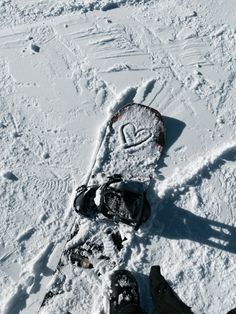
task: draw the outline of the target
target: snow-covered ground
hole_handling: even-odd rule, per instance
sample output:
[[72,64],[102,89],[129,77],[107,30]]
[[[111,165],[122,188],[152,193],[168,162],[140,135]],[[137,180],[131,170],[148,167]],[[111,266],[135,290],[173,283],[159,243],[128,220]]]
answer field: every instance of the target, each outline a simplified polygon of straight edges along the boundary
[[[0,313],[8,314],[25,313],[37,313],[48,283],[54,271],[56,258],[55,253],[66,239],[75,215],[71,208],[75,188],[84,182],[91,165],[102,128],[112,112],[119,106],[133,101],[148,105],[159,110],[163,116],[167,131],[166,147],[160,160],[154,188],[159,198],[158,204],[153,204],[153,214],[149,225],[133,235],[123,266],[139,275],[139,282],[145,281],[151,265],[160,264],[163,273],[178,294],[196,313],[217,314],[225,313],[236,306],[236,199],[235,195],[236,117],[235,107],[236,89],[236,4],[234,0],[215,1],[191,0],[169,0],[149,1],[127,0],[45,1],[5,0],[0,2],[0,202]],[[150,298],[146,291],[147,285],[142,283],[141,296],[142,305],[151,313]],[[78,313],[91,313],[90,302],[85,299],[81,310],[78,303]],[[65,313],[71,309],[64,308],[60,313]]]

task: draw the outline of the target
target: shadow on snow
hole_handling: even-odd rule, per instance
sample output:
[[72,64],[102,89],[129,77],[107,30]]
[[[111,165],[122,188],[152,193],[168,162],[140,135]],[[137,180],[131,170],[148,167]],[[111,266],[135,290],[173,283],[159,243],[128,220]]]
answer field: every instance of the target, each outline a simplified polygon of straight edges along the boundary
[[210,165],[205,166],[192,178],[186,182],[184,188],[176,192],[171,188],[162,200],[158,199],[155,194],[154,190],[149,192],[153,193],[152,197],[156,202],[155,208],[151,211],[155,213],[152,218],[153,222],[157,221],[164,227],[159,232],[152,227],[149,234],[151,236],[155,234],[171,239],[187,239],[201,243],[222,250],[236,254],[236,227],[210,219],[202,217],[190,212],[184,208],[178,207],[175,203],[179,200],[180,196],[186,193],[190,187],[196,186],[200,186],[204,178],[205,179],[210,179],[213,172],[214,172],[228,161],[235,161],[236,157],[235,151],[235,147],[233,147],[224,152]]

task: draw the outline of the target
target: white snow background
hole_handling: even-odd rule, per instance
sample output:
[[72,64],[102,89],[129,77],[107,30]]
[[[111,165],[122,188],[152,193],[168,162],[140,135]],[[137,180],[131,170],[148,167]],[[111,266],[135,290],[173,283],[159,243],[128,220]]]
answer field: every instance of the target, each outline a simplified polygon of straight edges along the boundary
[[[159,198],[158,204],[153,204],[154,211],[150,225],[137,233],[131,247],[127,249],[127,268],[135,273],[140,285],[142,306],[151,313],[147,276],[152,265],[160,265],[163,273],[182,300],[192,307],[194,313],[223,314],[236,306],[236,228],[235,153],[236,43],[236,4],[234,0],[215,1],[191,0],[161,0],[157,1],[121,0],[52,1],[0,0],[0,236],[0,314],[37,313],[48,283],[55,268],[55,248],[66,240],[74,215],[71,206],[75,188],[84,182],[93,160],[101,131],[110,114],[116,107],[133,101],[148,105],[159,110],[164,118],[167,136],[165,149],[159,163],[154,189]],[[83,310],[78,308],[78,313],[91,313],[90,304],[84,299]],[[96,295],[93,290],[92,298],[96,307]],[[69,309],[64,308],[56,313],[66,313]]]

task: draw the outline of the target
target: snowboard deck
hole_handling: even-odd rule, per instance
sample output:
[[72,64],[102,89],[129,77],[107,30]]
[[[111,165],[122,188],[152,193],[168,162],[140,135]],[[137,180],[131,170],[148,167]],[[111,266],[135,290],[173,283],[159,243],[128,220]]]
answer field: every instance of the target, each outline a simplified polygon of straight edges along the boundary
[[[104,306],[104,286],[106,282],[105,278],[118,266],[125,266],[129,239],[134,231],[132,227],[120,222],[116,222],[100,216],[93,219],[89,219],[78,215],[57,267],[56,272],[53,277],[40,309],[40,313],[86,313],[102,313]],[[111,117],[106,126],[103,139],[96,156],[88,181],[88,185],[102,184],[107,177],[119,173],[133,187],[143,191],[147,189],[150,179],[154,173],[164,145],[165,133],[163,122],[160,113],[154,109],[140,104],[129,104]]]

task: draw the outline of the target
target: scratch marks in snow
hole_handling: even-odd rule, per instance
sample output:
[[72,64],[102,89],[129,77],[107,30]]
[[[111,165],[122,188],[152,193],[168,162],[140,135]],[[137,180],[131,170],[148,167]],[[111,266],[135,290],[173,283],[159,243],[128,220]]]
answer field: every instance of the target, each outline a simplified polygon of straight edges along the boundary
[[92,32],[88,29],[92,26],[88,24],[88,28],[84,32],[84,34],[80,32],[76,34],[77,33],[70,33],[68,30],[68,33],[62,36],[69,42],[71,46],[75,46],[77,44],[80,50],[89,57],[89,61],[91,62],[93,66],[100,69],[105,70],[107,65],[112,65],[119,58],[122,63],[129,62],[131,63],[135,61],[136,57],[142,57],[143,64],[148,61],[148,56],[137,48],[133,46],[128,37],[123,26],[121,25],[111,26],[107,25],[106,28],[98,26]]
[[174,59],[178,59],[181,63],[182,65],[187,66],[209,64],[209,62],[206,58],[205,56],[209,50],[209,46],[206,43],[205,44],[201,38],[191,38],[187,40],[178,40],[162,46]]

